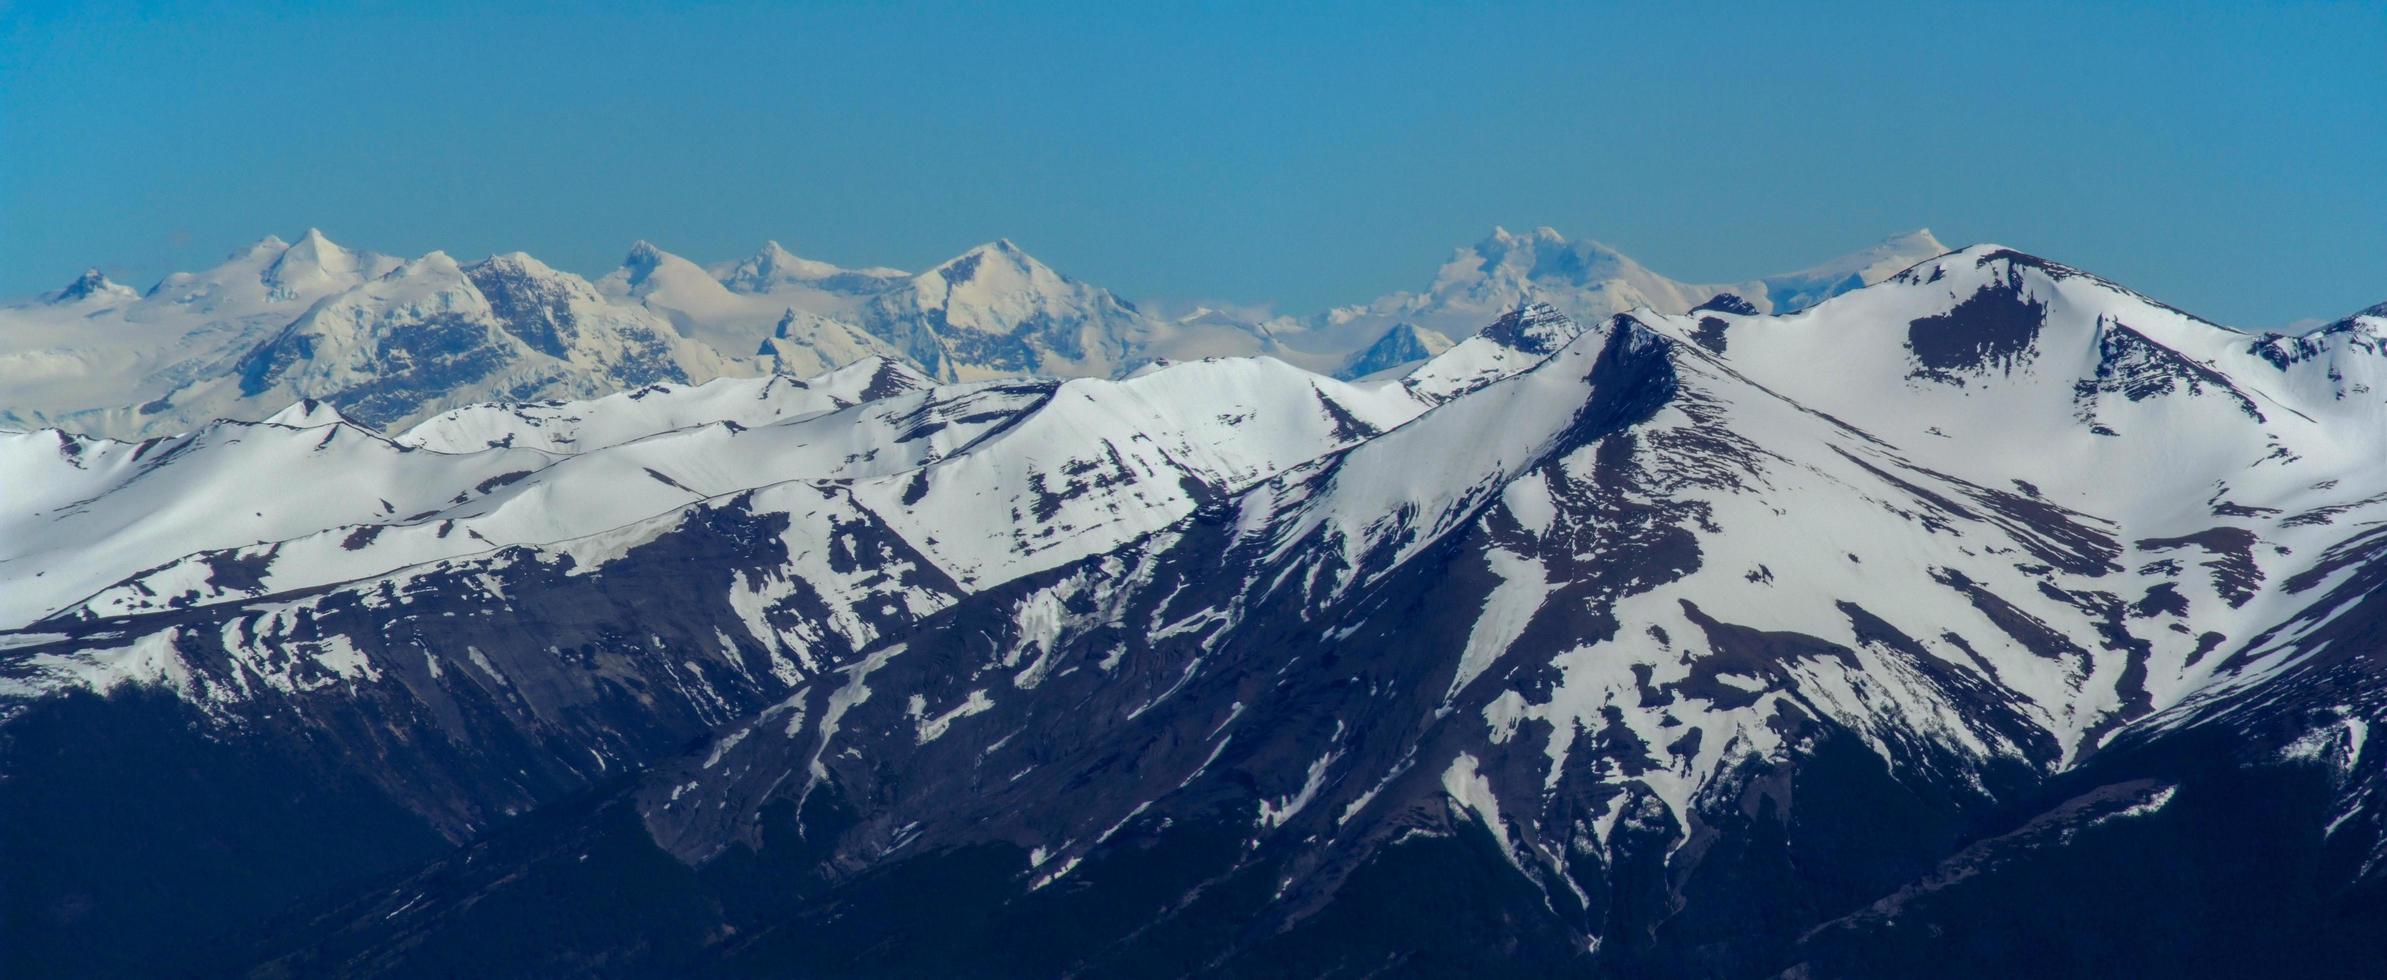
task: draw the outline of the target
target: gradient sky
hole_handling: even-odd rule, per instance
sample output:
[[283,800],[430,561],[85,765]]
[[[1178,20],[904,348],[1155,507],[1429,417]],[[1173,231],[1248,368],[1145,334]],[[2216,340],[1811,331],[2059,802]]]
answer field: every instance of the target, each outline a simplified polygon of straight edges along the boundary
[[2387,4],[1738,4],[1247,5],[604,4],[570,12],[487,3],[0,3],[0,294],[52,289],[92,263],[144,289],[167,270],[203,267],[258,236],[319,226],[342,243],[396,253],[526,251],[585,275],[609,270],[639,237],[701,262],[745,255],[768,237],[828,261],[918,268],[1003,235],[1069,273],[1133,296],[1272,301],[1296,313],[1422,285],[1450,250],[1502,224],[1598,238],[1681,280],[1729,280],[1795,268],[1922,224],[1951,244],[1993,240],[2093,270],[2207,317],[2254,327],[2346,313],[2387,297]]

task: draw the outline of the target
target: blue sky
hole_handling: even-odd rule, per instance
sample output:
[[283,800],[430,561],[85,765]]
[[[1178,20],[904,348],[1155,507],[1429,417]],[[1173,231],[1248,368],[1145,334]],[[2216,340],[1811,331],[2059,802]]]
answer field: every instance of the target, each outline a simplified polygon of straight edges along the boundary
[[1134,295],[1275,302],[1298,312],[1421,285],[1450,250],[1504,223],[1602,239],[1675,278],[1721,281],[1795,268],[1922,224],[1952,244],[1994,240],[2087,268],[2223,322],[2263,326],[2387,301],[2387,4],[1503,4],[665,5],[12,3],[0,0],[0,293],[49,289],[94,263],[141,287],[171,269],[202,267],[257,236],[320,226],[340,242],[399,253],[526,250],[573,271],[602,273],[639,237],[702,262],[746,254],[767,237],[831,262],[919,267],[1003,235],[1074,275]]

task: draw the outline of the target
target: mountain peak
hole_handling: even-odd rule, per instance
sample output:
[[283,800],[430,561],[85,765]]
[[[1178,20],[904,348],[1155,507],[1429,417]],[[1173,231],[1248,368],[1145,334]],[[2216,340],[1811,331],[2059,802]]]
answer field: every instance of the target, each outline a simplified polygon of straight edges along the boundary
[[1401,320],[1392,325],[1372,344],[1348,357],[1332,376],[1345,380],[1357,379],[1430,358],[1452,348],[1452,342],[1444,335]]
[[1953,273],[1996,267],[2003,271],[2018,269],[2034,269],[2058,279],[2082,275],[2080,271],[2045,258],[1995,243],[1979,243],[1952,250],[1915,264],[1899,275],[1903,278],[1921,278],[1926,281]]
[[1497,226],[1492,235],[1471,248],[1460,249],[1455,259],[1442,270],[1446,280],[1456,272],[1467,276],[1518,282],[1531,281],[1578,286],[1603,280],[1650,275],[1638,263],[1613,248],[1590,238],[1570,239],[1550,226],[1540,226],[1527,233],[1514,233]]
[[54,305],[61,305],[79,302],[96,297],[111,299],[132,299],[138,296],[135,290],[110,281],[96,266],[87,269],[72,282],[48,297],[48,302]]
[[263,420],[267,424],[299,428],[310,428],[348,421],[338,410],[327,403],[314,398],[302,398]]
[[305,286],[342,279],[355,275],[361,266],[356,253],[332,242],[317,229],[309,227],[298,241],[285,247],[263,273],[263,280],[279,294],[291,294]]
[[635,289],[649,280],[661,266],[673,257],[645,239],[638,239],[628,250],[617,272],[612,278],[616,278],[629,288]]
[[452,278],[460,276],[462,267],[451,255],[443,250],[433,250],[415,259],[403,262],[382,278],[392,281],[435,276]]
[[557,277],[562,274],[526,252],[518,251],[494,254],[473,265],[477,268],[483,268],[540,279]]
[[1951,251],[1925,227],[1886,237],[1868,247],[1798,271],[1767,277],[1759,282],[1765,287],[1762,294],[1770,303],[1772,312],[1783,313],[1804,309],[1852,289],[1890,279],[1907,270]]
[[1928,227],[1921,227],[1910,231],[1886,237],[1875,247],[1894,247],[1916,249],[1935,249],[1943,253],[1949,249],[1936,237]]
[[1691,308],[1690,313],[1711,312],[1720,312],[1741,315],[1754,315],[1760,312],[1756,307],[1745,299],[1731,292],[1721,292],[1702,303]]
[[789,274],[813,270],[824,264],[804,259],[793,253],[775,238],[766,241],[748,262],[753,268],[767,274]]
[[1479,335],[1503,346],[1533,354],[1547,355],[1557,351],[1583,332],[1575,320],[1547,302],[1532,301],[1523,303],[1484,328]]
[[1542,225],[1523,233],[1512,232],[1504,226],[1495,225],[1491,233],[1481,244],[1506,248],[1542,244],[1565,244],[1569,240],[1552,226]]
[[[2358,333],[2375,337],[2387,336],[2387,302],[2383,302],[2300,332],[2302,336],[2314,336],[2331,334]],[[2288,331],[2291,336],[2298,332],[2292,326]]]
[[754,255],[733,264],[712,266],[712,276],[735,293],[766,293],[781,285],[792,284],[810,285],[828,283],[830,288],[837,288],[838,283],[867,290],[871,280],[896,279],[908,274],[889,268],[848,269],[826,262],[805,258],[791,252],[776,240],[767,240]]
[[972,247],[946,264],[952,264],[963,259],[1001,256],[1013,261],[1040,264],[1035,258],[1024,251],[1008,238],[1000,238]]
[[1033,282],[1064,277],[1005,237],[972,248],[932,269],[929,273],[952,282],[982,280],[994,269],[1005,269],[1010,277]]

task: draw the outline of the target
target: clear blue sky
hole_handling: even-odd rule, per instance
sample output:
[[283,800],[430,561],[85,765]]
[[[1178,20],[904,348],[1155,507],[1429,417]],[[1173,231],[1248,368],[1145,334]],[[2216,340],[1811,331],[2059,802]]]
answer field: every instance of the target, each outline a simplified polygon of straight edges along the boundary
[[2100,272],[2198,313],[2250,326],[2346,312],[2387,298],[2387,4],[1953,4],[1543,5],[1034,4],[603,5],[571,12],[493,3],[283,4],[0,3],[0,293],[49,289],[95,263],[142,287],[167,270],[205,266],[257,236],[320,226],[340,242],[399,253],[527,250],[569,270],[602,273],[639,237],[702,262],[746,254],[768,237],[832,262],[918,267],[1003,235],[1068,272],[1131,295],[1273,301],[1299,312],[1422,284],[1449,251],[1501,223],[1600,238],[1676,278],[1718,280],[1782,271],[1924,224],[1953,244],[1991,239]]

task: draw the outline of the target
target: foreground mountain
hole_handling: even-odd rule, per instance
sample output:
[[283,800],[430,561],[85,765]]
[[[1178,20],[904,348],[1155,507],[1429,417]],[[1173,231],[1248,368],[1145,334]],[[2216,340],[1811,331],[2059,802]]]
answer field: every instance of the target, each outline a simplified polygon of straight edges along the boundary
[[[6,484],[41,488],[0,512],[0,828],[11,975],[1524,975],[2359,975],[2383,954],[2381,763],[2365,742],[2387,708],[2377,638],[2387,625],[2387,306],[2294,337],[2228,331],[2064,265],[1986,245],[1939,256],[1796,313],[1768,314],[1739,294],[1585,321],[1548,304],[1519,305],[1413,367],[1343,383],[1265,357],[1149,365],[1120,379],[947,382],[888,359],[813,378],[664,383],[588,401],[459,407],[387,436],[321,402],[136,444],[37,430],[0,441]],[[1097,297],[1002,349],[1056,357],[1070,312],[1110,316]]]
[[[802,378],[865,360],[897,360],[941,382],[1008,377],[1121,377],[1147,364],[1225,356],[1270,356],[1322,373],[1354,377],[1416,362],[1523,302],[1542,302],[1589,321],[1639,306],[1679,312],[1721,291],[1669,281],[1595,242],[1570,242],[1546,229],[1525,237],[1501,232],[1451,262],[1431,289],[1304,319],[1209,308],[1164,316],[1056,270],[1004,240],[977,247],[918,275],[887,268],[850,269],[795,256],[773,241],[746,260],[704,267],[640,241],[615,271],[590,283],[519,253],[463,263],[437,252],[410,261],[341,247],[312,229],[293,244],[269,237],[204,273],[177,273],[140,295],[92,270],[61,289],[0,309],[0,424],[129,439],[183,433],[218,417],[260,421],[294,399],[318,399],[374,426],[401,427],[446,409],[493,400],[572,400],[652,384],[780,374]],[[1865,283],[1942,250],[1921,231],[1805,272],[1732,286],[1760,309],[1790,309]]]

